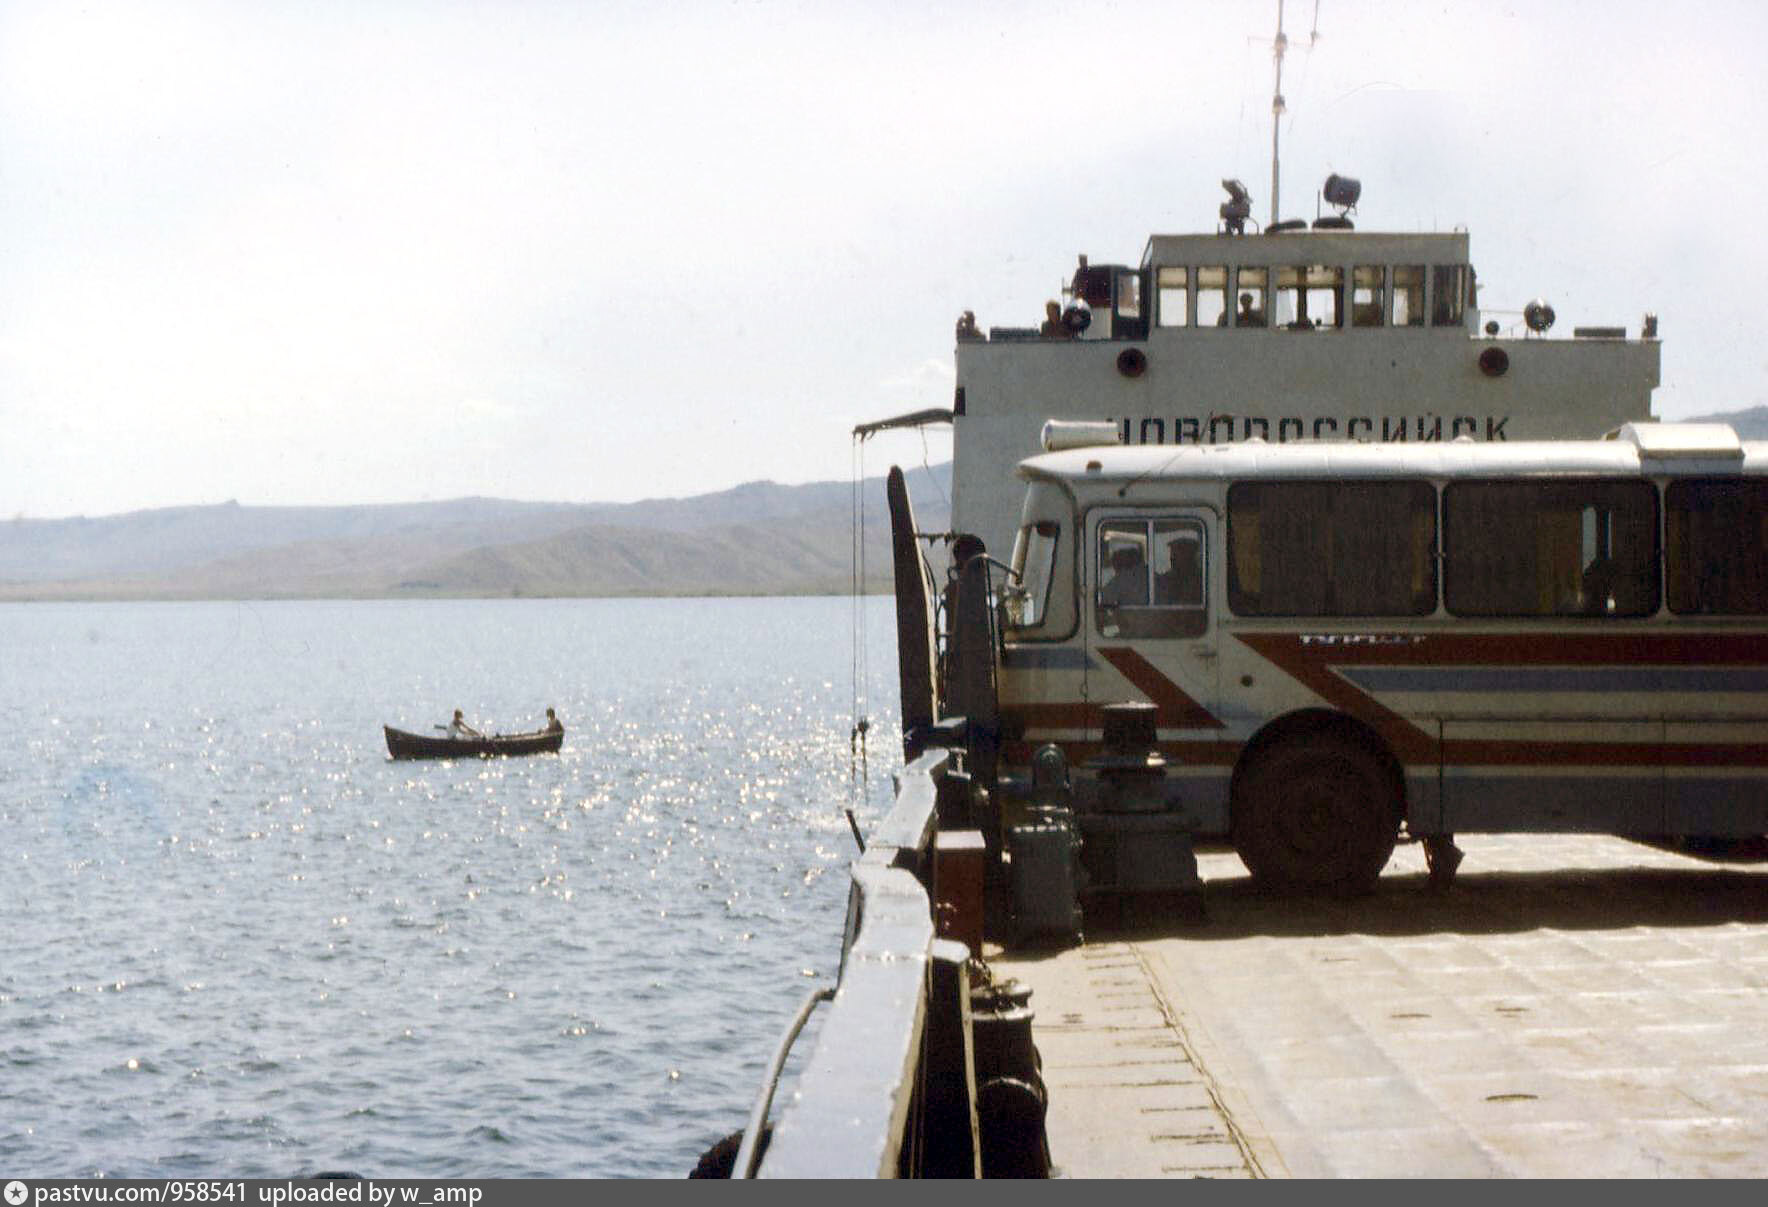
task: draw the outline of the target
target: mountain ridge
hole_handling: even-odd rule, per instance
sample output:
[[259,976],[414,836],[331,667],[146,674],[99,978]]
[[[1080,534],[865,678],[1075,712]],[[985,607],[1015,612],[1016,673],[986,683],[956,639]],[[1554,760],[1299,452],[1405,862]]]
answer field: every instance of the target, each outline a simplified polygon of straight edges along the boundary
[[[708,494],[620,503],[522,501],[471,496],[433,502],[276,507],[229,502],[133,511],[106,517],[0,521],[0,601],[516,597],[831,594],[853,590],[853,482],[784,485],[758,479]],[[892,586],[883,478],[875,475],[858,486],[864,504],[863,591],[886,594]],[[934,533],[949,528],[948,463],[907,470],[919,528]],[[1768,439],[1768,405],[1680,421],[1730,423],[1744,439]]]
[[[754,481],[704,495],[617,503],[555,503],[466,497],[435,502],[291,507],[245,506],[235,501],[128,512],[111,517],[0,521],[0,600],[128,600],[759,594],[823,594],[851,590],[853,483],[826,482],[791,485]],[[888,536],[882,476],[861,483],[865,517],[866,591],[889,590]],[[948,527],[943,465],[910,471],[911,491],[923,529]]]

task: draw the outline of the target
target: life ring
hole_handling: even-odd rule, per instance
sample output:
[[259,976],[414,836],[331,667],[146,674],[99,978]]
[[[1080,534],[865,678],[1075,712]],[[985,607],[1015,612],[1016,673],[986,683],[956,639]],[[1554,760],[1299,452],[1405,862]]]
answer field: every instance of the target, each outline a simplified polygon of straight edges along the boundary
[[1138,348],[1130,347],[1121,351],[1116,358],[1116,367],[1119,373],[1128,378],[1138,378],[1146,371],[1148,364],[1146,355]]

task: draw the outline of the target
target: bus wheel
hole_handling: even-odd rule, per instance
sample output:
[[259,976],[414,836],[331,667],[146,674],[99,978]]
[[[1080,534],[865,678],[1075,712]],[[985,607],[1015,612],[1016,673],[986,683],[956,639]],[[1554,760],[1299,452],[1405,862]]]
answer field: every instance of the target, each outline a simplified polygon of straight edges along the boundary
[[1250,769],[1234,800],[1232,829],[1235,849],[1255,879],[1278,888],[1307,891],[1363,892],[1370,891],[1396,845],[1401,805],[1391,779],[1371,755],[1354,744],[1337,739],[1323,738],[1286,744],[1269,753]]

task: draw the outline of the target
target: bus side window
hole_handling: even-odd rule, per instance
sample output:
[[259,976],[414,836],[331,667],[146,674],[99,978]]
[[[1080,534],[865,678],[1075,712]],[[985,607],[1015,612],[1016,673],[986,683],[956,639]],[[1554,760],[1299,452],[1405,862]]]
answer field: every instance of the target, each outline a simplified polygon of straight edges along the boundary
[[1692,479],[1673,482],[1666,492],[1666,585],[1669,608],[1681,614],[1739,615],[1768,615],[1768,481],[1736,479]]
[[1244,481],[1231,484],[1228,495],[1228,598],[1231,611],[1242,616],[1345,617],[1360,616],[1424,616],[1435,610],[1436,580],[1433,566],[1435,490],[1427,481],[1396,479],[1377,481]]
[[1658,607],[1657,489],[1647,481],[1594,479],[1550,482],[1455,482],[1445,488],[1446,607],[1456,615],[1638,617],[1652,614]]

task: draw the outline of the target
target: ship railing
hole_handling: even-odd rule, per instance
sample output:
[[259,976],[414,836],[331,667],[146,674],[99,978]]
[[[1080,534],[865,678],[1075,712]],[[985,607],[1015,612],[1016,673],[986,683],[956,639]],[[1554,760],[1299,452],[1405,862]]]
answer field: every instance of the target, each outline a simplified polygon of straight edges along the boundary
[[[871,835],[852,872],[840,973],[814,1044],[758,1162],[754,1158],[779,1069],[772,1070],[740,1152],[735,1175],[775,1178],[869,1178],[938,1175],[976,1176],[980,1166],[975,1140],[974,1090],[965,1043],[967,946],[936,937],[931,886],[939,788],[953,755],[935,748],[897,773],[895,805]],[[777,1056],[779,1065],[812,1006],[808,1000]]]

